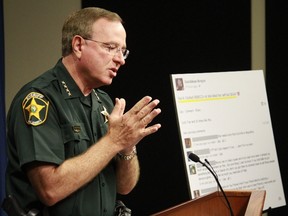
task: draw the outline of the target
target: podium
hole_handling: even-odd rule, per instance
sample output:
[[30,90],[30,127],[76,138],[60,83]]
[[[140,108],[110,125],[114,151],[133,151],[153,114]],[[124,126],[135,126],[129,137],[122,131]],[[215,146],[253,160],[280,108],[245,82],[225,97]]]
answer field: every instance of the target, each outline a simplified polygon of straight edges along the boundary
[[[186,202],[167,209],[152,215],[153,216],[230,216],[230,211],[228,207],[227,203],[223,195],[220,191],[217,191]],[[226,196],[229,201],[234,214],[234,216],[261,216],[262,214],[265,198],[266,192],[265,190],[245,191],[239,190],[241,191],[225,191]]]

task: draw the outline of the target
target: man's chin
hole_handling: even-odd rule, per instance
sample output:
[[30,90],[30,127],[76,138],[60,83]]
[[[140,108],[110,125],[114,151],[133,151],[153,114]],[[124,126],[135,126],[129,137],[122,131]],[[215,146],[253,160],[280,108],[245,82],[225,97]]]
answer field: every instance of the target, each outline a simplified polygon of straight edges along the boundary
[[111,80],[108,80],[104,83],[103,84],[104,86],[108,86],[112,84],[113,80],[114,79],[109,79]]

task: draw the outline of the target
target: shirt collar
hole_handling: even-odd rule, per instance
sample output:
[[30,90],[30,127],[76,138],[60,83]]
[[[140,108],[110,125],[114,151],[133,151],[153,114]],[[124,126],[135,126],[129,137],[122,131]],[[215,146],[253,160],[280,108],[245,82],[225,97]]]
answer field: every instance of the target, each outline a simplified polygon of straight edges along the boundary
[[83,93],[81,91],[72,77],[62,62],[62,57],[57,63],[53,69],[57,71],[56,75],[58,79],[59,85],[61,89],[62,94],[65,99],[69,98],[84,97]]

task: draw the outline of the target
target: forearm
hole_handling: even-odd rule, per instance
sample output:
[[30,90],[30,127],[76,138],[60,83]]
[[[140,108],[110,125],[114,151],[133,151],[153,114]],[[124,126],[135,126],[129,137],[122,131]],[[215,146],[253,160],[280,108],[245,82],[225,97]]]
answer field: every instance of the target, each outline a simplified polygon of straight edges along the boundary
[[116,172],[117,178],[117,192],[124,195],[127,194],[132,191],[132,190],[136,185],[139,179],[140,174],[140,170],[139,163],[137,155],[136,155],[130,160],[126,160],[120,159],[117,155],[117,168]]
[[89,182],[98,175],[117,153],[118,149],[113,145],[109,143],[109,138],[104,137],[97,143],[90,147],[87,151],[80,155],[69,159],[64,161],[61,165],[57,166],[49,164],[42,165],[29,168],[27,173],[31,182],[38,194],[40,199],[47,205],[52,205],[65,198]]

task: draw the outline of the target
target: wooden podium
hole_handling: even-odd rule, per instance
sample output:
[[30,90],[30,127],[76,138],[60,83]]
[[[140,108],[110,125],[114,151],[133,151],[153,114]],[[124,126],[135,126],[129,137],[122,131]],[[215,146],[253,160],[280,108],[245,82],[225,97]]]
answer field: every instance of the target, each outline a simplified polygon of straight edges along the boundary
[[[152,215],[153,216],[230,216],[230,212],[228,206],[224,197],[222,193],[219,191],[191,200],[168,209]],[[264,203],[266,193],[265,190],[245,191],[229,191],[228,189],[225,193],[229,201],[234,214],[234,216],[261,216],[262,214]]]

